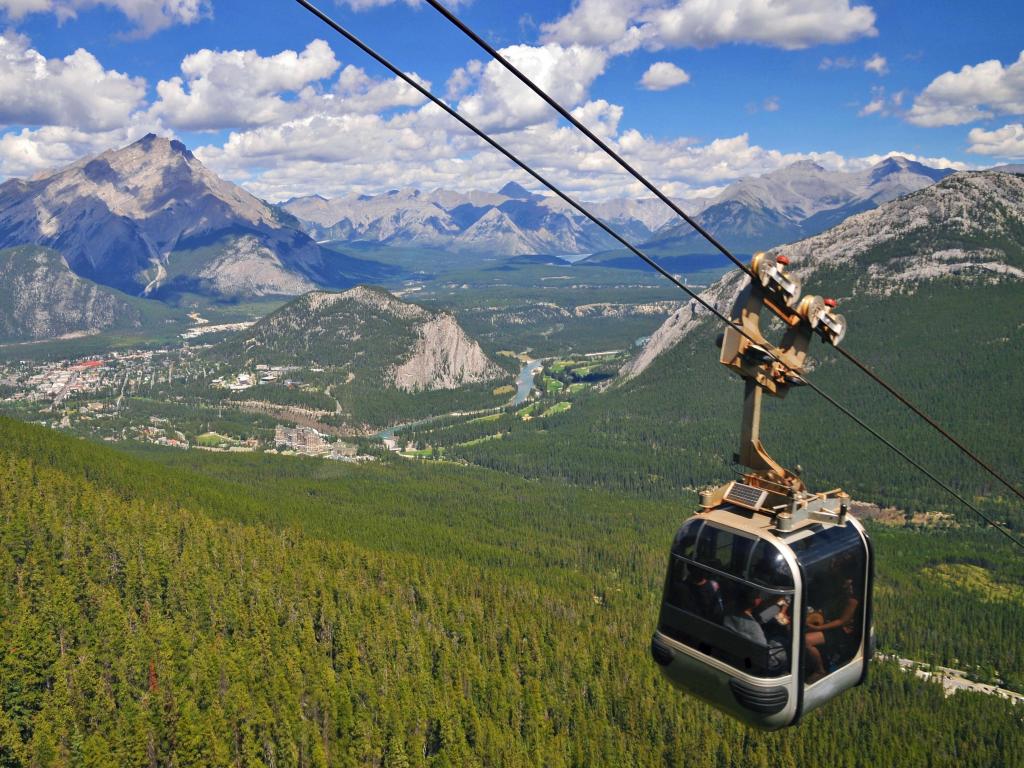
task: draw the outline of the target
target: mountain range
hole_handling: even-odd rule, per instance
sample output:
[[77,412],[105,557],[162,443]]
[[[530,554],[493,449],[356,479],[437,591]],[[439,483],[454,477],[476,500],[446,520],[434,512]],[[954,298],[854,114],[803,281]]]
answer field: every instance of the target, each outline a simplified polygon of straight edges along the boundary
[[[353,195],[331,200],[318,196],[291,199],[280,206],[298,219],[302,228],[318,240],[436,247],[501,256],[540,254],[581,255],[605,251],[617,245],[606,233],[558,198],[534,194],[512,181],[495,193],[405,189],[374,196]],[[685,207],[696,212],[699,222],[735,251],[747,252],[797,240],[822,231],[853,214],[933,184],[953,172],[948,169],[934,169],[902,157],[888,157],[870,168],[854,172],[829,171],[812,161],[802,161],[763,176],[737,181],[711,200],[682,200]],[[652,198],[636,200],[621,199],[585,205],[629,240],[660,252],[680,255],[708,253],[708,245],[683,222],[677,221],[663,204]],[[612,251],[587,260],[613,266],[633,266],[633,260],[618,261],[623,255]]]
[[[923,282],[957,280],[963,285],[1024,281],[1024,177],[1011,171],[960,172],[934,185],[849,218],[829,230],[773,252],[784,252],[792,264],[791,272],[805,285],[819,271],[828,270],[829,280],[842,300],[913,295]],[[640,374],[710,317],[693,299],[667,319],[651,337],[643,350],[620,372],[626,380]],[[734,269],[705,291],[704,297],[727,314],[747,277]]]
[[320,247],[280,211],[211,172],[182,143],[150,134],[129,146],[84,159],[62,169],[26,180],[12,179],[0,185],[0,247],[32,244],[49,247],[62,255],[73,274],[132,295],[163,298],[192,293],[231,299],[273,295],[293,295],[319,286],[346,287],[387,273],[383,265],[356,259]]
[[[360,283],[379,283],[401,276],[399,267],[342,253],[347,242],[430,247],[490,257],[591,254],[582,264],[633,267],[636,260],[606,249],[613,244],[605,233],[557,198],[535,194],[512,181],[496,192],[394,190],[377,196],[358,195],[329,200],[318,196],[294,199],[282,205],[270,205],[207,169],[182,143],[150,134],[134,143],[28,179],[12,179],[0,184],[0,249],[33,246],[50,250],[1,257],[0,292],[19,298],[0,309],[0,338],[19,341],[90,332],[138,322],[140,305],[128,301],[135,296],[180,305],[194,300],[235,301],[270,296],[292,296],[319,289],[344,289]],[[838,174],[806,161],[758,178],[738,181],[706,204],[698,219],[737,252],[796,240],[842,221],[846,216],[930,185],[950,173],[893,156],[864,171]],[[658,201],[621,199],[587,205],[633,242],[646,242],[653,253],[676,256],[695,265],[707,248],[675,221]],[[33,297],[31,312],[23,309],[28,297]],[[315,240],[335,240],[329,249]]]
[[[512,181],[495,193],[476,191],[464,193],[439,189],[429,192],[413,189],[393,190],[377,196],[353,195],[329,200],[319,196],[296,198],[281,205],[283,209],[298,219],[304,229],[318,240],[440,247],[462,252],[504,256],[533,255],[577,255],[611,247],[615,241],[559,198],[534,194]],[[669,213],[654,199],[639,200],[621,199],[587,205],[595,213],[633,240],[646,240],[667,220]]]
[[[951,169],[935,169],[903,157],[893,155],[862,171],[846,172],[829,171],[812,161],[801,161],[771,173],[735,182],[708,203],[695,218],[707,230],[735,253],[751,253],[818,234],[853,215],[933,184],[953,173]],[[707,254],[715,250],[685,222],[673,219],[658,230],[644,246],[651,254],[662,256]],[[611,266],[634,267],[637,261],[621,252],[597,255],[586,261]]]

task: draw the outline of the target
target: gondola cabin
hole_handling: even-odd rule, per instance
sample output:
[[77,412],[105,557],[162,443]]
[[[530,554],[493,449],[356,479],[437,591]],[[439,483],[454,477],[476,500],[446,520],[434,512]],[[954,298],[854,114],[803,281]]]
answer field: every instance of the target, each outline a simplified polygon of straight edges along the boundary
[[767,492],[737,481],[728,485],[720,502],[684,522],[673,542],[657,628],[652,643],[652,655],[673,685],[756,727],[776,729],[797,723],[802,715],[865,680],[871,653],[871,584],[873,563],[869,540],[859,522],[842,512],[842,498],[818,498],[811,503],[824,512],[837,514],[834,523],[809,518],[787,530],[777,528],[772,518],[749,509]]
[[[759,438],[762,394],[784,397],[790,387],[801,385],[809,340],[816,334],[829,344],[838,344],[845,333],[845,319],[832,311],[836,302],[812,296],[799,300],[799,283],[783,271],[788,261],[757,254],[750,266],[756,277],[740,294],[722,341],[721,362],[745,379],[745,396],[738,463],[748,468],[742,478],[701,494],[701,509],[681,526],[672,544],[662,602],[651,648],[653,658],[671,683],[750,725],[772,730],[796,724],[803,715],[865,680],[873,646],[871,615],[873,559],[870,541],[861,524],[848,514],[849,496],[840,490],[810,493],[797,472],[782,467],[767,454]],[[780,346],[773,346],[760,334],[759,313],[766,306],[788,326]]]

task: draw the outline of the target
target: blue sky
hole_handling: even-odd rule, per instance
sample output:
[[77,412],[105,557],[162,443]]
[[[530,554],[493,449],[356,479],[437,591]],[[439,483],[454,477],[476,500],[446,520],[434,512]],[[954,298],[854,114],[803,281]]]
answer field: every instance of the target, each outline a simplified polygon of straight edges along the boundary
[[[741,176],[763,173],[808,157],[837,170],[863,167],[895,151],[938,165],[985,166],[1024,157],[1024,4],[994,0],[988,3],[830,0],[533,0],[518,2],[474,1],[457,6],[463,18],[602,132],[625,154],[680,199],[706,195]],[[316,191],[330,196],[408,186],[494,189],[509,178],[524,181],[503,159],[483,150],[291,0],[1,0],[0,88],[0,177],[26,175],[131,141],[149,130],[183,139],[214,170],[272,200]],[[415,73],[570,189],[593,198],[639,194],[607,161],[555,119],[428,6],[394,0],[321,0],[324,8],[399,64]]]

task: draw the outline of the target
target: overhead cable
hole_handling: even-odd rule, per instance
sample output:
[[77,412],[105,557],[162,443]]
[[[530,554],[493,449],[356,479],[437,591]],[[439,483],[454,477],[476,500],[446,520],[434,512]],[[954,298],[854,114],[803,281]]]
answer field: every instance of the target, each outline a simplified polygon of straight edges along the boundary
[[[581,214],[679,288],[725,324],[733,328],[751,342],[757,343],[744,329],[726,316],[707,300],[684,284],[674,275],[623,237],[618,232],[484,131],[403,70],[379,53],[308,0],[294,0],[331,28],[488,144]],[[991,519],[925,468],[816,385],[766,350],[767,355],[803,381],[814,391],[932,480],[980,517],[998,530],[1024,551],[1024,543]]]
[[[689,225],[711,245],[752,278],[756,278],[748,266],[732,253],[648,179],[584,124],[438,0],[424,0],[431,6],[543,100],[565,119],[588,138]],[[846,349],[840,349],[840,354],[912,411],[971,460],[993,477],[1024,502],[1024,493],[990,465],[984,461],[919,408]]]

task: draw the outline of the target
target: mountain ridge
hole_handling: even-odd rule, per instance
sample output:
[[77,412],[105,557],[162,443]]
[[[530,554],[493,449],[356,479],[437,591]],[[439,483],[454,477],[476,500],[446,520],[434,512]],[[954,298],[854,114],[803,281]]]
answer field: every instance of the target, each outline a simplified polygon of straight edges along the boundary
[[450,313],[433,312],[413,303],[403,301],[382,288],[360,285],[342,292],[313,291],[300,296],[261,320],[236,339],[224,343],[214,351],[217,356],[243,357],[247,360],[287,365],[311,365],[334,369],[346,385],[357,379],[363,384],[390,387],[410,393],[427,390],[449,390],[496,379],[507,374],[485,354],[477,341],[469,337]]
[[[854,216],[827,231],[788,246],[774,248],[769,253],[785,253],[792,263],[791,272],[810,290],[809,280],[815,273],[828,268],[834,279],[837,269],[849,273],[839,284],[851,296],[914,292],[917,282],[947,277],[976,281],[1024,280],[1024,177],[1007,172],[960,172],[932,186]],[[634,379],[705,320],[710,315],[693,299],[666,320],[636,357],[620,370],[620,379]],[[745,282],[745,274],[732,270],[701,295],[726,314]]]
[[[890,156],[867,168],[851,172],[829,171],[811,160],[804,160],[758,177],[745,178],[731,184],[717,196],[707,201],[695,218],[707,230],[736,253],[751,253],[818,234],[852,216],[901,196],[929,186],[953,173],[951,169],[935,169],[901,156]],[[656,255],[706,254],[714,249],[686,223],[673,219],[661,227],[643,246]],[[631,261],[623,262],[620,253],[613,252],[588,259],[591,263],[611,262],[623,266],[633,265]]]
[[228,298],[296,294],[319,285],[346,287],[364,278],[380,276],[379,265],[326,251],[291,224],[287,216],[206,168],[181,142],[149,134],[126,147],[108,150],[29,180],[15,179],[0,184],[0,247],[32,244],[50,247],[62,254],[74,274],[129,294],[165,298],[183,291]]
[[[560,198],[533,193],[514,181],[508,181],[497,192],[405,189],[391,190],[381,195],[352,195],[331,199],[318,195],[294,198],[279,205],[299,220],[303,229],[319,240],[453,248],[461,252],[506,256],[546,254],[599,255],[594,261],[608,260],[602,253],[618,244]],[[738,250],[767,247],[818,233],[852,215],[941,180],[953,171],[933,168],[901,156],[890,156],[867,168],[850,172],[829,171],[811,160],[800,161],[763,176],[739,179],[712,199],[681,201],[708,229]],[[588,209],[633,241],[678,254],[707,252],[707,246],[655,198],[621,199],[585,203]]]

